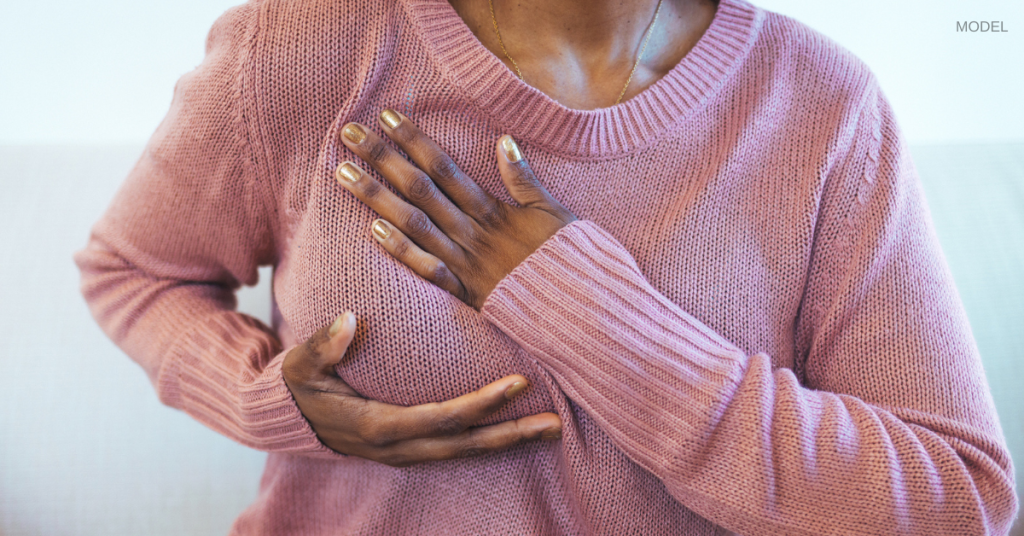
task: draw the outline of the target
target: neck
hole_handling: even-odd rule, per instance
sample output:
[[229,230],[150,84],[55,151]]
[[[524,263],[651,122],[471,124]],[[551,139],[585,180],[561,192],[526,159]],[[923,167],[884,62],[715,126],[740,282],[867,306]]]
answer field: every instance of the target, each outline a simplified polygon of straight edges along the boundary
[[628,60],[634,55],[636,43],[642,38],[652,20],[659,0],[566,0],[560,1],[530,0],[496,0],[494,8],[500,27],[507,27],[510,33],[522,35],[529,34],[535,38],[518,47],[525,54],[544,54],[539,45],[546,44],[559,45],[558,50],[567,49],[592,55],[595,49],[616,54]]
[[[491,0],[505,50],[518,65],[526,82],[570,108],[589,109],[611,106],[616,100],[636,62],[641,45],[655,14],[659,0]],[[716,8],[710,0],[663,0],[657,24],[652,28],[649,45],[624,96],[625,100],[646,88],[674,67],[696,42],[710,23]],[[485,47],[515,70],[498,43],[487,0],[448,0]]]

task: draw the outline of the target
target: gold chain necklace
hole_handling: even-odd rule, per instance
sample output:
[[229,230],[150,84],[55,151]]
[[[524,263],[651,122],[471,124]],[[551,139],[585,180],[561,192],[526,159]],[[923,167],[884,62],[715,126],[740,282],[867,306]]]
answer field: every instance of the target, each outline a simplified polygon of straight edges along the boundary
[[[642,58],[647,46],[654,26],[655,26],[663,0],[659,0],[653,19],[645,32],[645,36],[640,50],[629,75],[614,105],[616,105],[620,103]],[[493,7],[493,0],[488,0],[494,29],[499,45],[504,55],[513,65],[519,79],[526,82],[517,63],[508,53],[503,43],[499,30]]]

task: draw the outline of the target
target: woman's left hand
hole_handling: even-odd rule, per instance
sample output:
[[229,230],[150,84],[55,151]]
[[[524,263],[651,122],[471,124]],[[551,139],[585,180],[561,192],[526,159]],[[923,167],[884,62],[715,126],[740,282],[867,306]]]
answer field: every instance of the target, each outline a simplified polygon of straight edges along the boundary
[[351,162],[343,162],[336,170],[337,181],[382,217],[371,224],[372,234],[389,253],[421,276],[478,310],[498,283],[551,236],[576,218],[540,185],[513,139],[507,135],[499,138],[496,149],[500,175],[511,196],[520,206],[514,206],[495,199],[461,171],[452,159],[406,117],[392,110],[386,110],[378,117],[381,128],[416,164],[410,163],[371,129],[356,123],[348,123],[341,131],[341,141],[371,166],[402,194],[403,200]]

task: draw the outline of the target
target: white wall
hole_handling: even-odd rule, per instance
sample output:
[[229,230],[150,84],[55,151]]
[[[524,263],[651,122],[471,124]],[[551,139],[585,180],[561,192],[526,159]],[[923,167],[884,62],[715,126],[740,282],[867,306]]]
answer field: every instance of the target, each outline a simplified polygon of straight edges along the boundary
[[[0,6],[0,143],[141,143],[147,139],[167,109],[175,80],[201,61],[205,34],[215,17],[238,0],[96,0],[88,3],[62,0],[4,1]],[[818,0],[762,0],[754,3],[793,16],[830,36],[864,59],[878,74],[911,143],[974,141],[1024,141],[1024,14],[1024,0],[869,0],[861,2],[829,2]],[[1004,20],[1006,34],[956,33],[957,20]]]
[[[824,33],[852,51],[869,65],[879,78],[884,91],[891,101],[908,140],[913,144],[947,142],[1024,141],[1024,38],[1024,0],[902,0],[849,2],[796,0],[754,0],[755,4],[793,17]],[[956,22],[967,20],[1004,20],[1006,33],[957,33]]]
[[77,143],[97,144],[145,142],[168,109],[175,81],[202,61],[207,32],[218,15],[243,0],[98,0],[85,2],[64,0],[0,0],[0,144]]
[[[0,536],[225,535],[233,519],[255,498],[265,455],[239,445],[205,427],[182,412],[161,405],[144,372],[109,340],[92,320],[78,290],[79,274],[70,257],[85,244],[90,229],[142,150],[140,145],[76,147],[72,146],[0,147],[0,245],[5,253],[0,259],[0,496]],[[260,285],[259,289],[245,289],[239,306],[267,321],[269,317],[269,285]],[[269,280],[269,270],[260,270],[261,283]]]

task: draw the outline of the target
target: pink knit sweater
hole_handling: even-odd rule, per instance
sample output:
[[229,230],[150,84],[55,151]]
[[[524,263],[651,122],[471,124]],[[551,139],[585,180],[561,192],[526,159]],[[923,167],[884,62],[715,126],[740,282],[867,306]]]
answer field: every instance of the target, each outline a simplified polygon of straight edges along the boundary
[[[238,442],[270,453],[258,498],[236,521],[234,534],[643,534],[987,534],[1005,532],[1017,510],[1011,464],[967,319],[936,239],[918,178],[888,104],[868,70],[849,53],[799,23],[736,0],[722,0],[714,21],[696,47],[664,78],[625,104],[592,111],[569,110],[523,83],[484,48],[445,0],[254,1],[226,13],[211,30],[205,62],[179,82],[170,111],[76,262],[82,270],[83,291],[100,325],[150,376],[162,401]],[[332,179],[338,162],[355,158],[336,139],[347,120],[371,124],[385,106],[407,114],[490,192],[509,201],[497,171],[493,145],[500,133],[512,133],[547,189],[581,219],[553,237],[502,281],[479,313],[413,274],[382,250],[367,231],[374,214]],[[319,442],[281,379],[284,353],[346,309],[359,315],[358,337],[338,371],[359,393],[403,406],[453,398],[513,372],[529,376],[533,389],[488,422],[556,410],[564,421],[564,437],[474,458],[397,468],[336,454]],[[255,282],[260,265],[274,266],[272,327],[234,311],[234,289]]]

